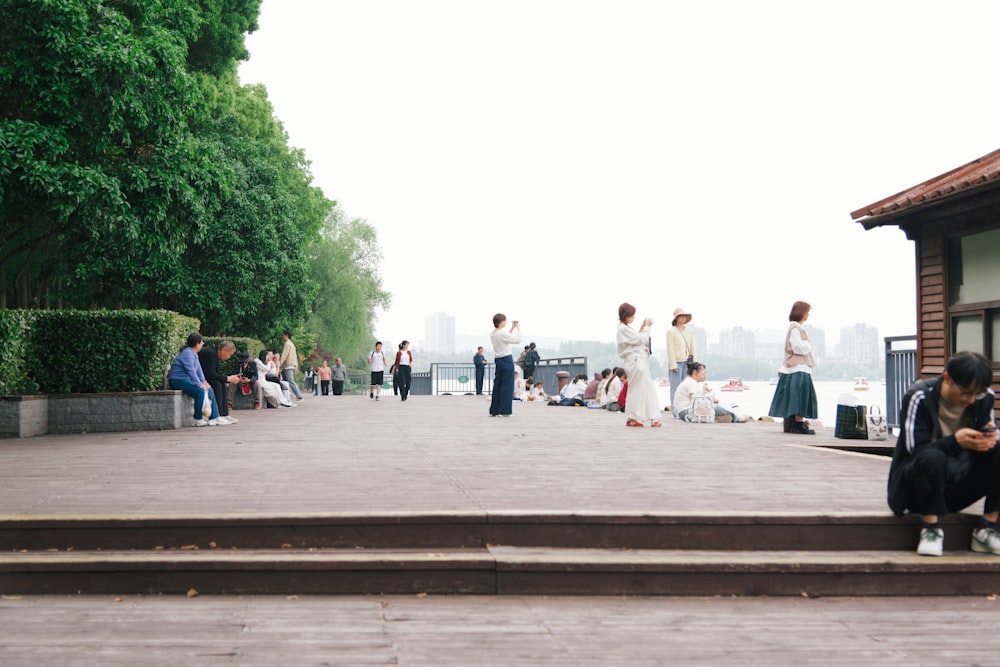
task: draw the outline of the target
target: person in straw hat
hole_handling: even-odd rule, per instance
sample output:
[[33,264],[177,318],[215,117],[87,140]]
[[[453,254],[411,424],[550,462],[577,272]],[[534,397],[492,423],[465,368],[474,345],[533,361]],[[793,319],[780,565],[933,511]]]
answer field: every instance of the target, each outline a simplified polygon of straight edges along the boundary
[[697,361],[693,335],[685,326],[692,320],[692,315],[683,308],[678,307],[673,312],[672,326],[667,333],[666,340],[670,393],[670,408],[673,415],[677,419],[677,412],[675,404],[675,395],[678,387],[687,375],[687,361]]

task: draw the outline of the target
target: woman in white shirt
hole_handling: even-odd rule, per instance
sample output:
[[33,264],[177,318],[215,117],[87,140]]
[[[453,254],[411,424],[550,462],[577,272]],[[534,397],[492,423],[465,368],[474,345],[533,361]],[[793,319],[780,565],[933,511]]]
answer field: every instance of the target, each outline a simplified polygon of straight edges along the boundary
[[608,411],[617,412],[619,411],[618,399],[623,385],[623,381],[626,376],[625,369],[616,366],[611,377],[604,385],[604,402],[601,407],[605,407]]
[[660,414],[655,386],[653,382],[649,367],[648,333],[643,333],[652,326],[652,320],[646,317],[637,331],[630,326],[635,318],[636,308],[628,303],[623,303],[619,308],[619,322],[617,330],[617,344],[618,354],[624,361],[624,366],[629,382],[625,408],[627,421],[625,426],[644,427],[648,421],[653,428],[663,426],[658,418]]
[[811,306],[803,301],[795,301],[789,315],[790,324],[786,337],[784,352],[784,363],[779,369],[779,378],[768,414],[773,417],[784,417],[784,431],[802,434],[813,434],[816,432],[806,424],[805,419],[815,419],[818,415],[817,399],[811,376],[811,369],[814,365],[808,334],[802,325],[809,317]]
[[514,363],[511,349],[512,345],[520,343],[522,339],[518,330],[520,325],[516,320],[511,323],[510,331],[506,330],[507,317],[502,313],[497,313],[493,318],[494,330],[490,335],[495,355],[495,372],[491,404],[489,412],[491,416],[510,416],[512,412],[512,401],[514,393]]

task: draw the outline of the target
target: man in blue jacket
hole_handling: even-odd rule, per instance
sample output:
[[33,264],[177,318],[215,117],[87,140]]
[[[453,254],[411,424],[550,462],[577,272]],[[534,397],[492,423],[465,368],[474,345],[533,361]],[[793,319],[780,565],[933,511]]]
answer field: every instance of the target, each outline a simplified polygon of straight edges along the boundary
[[898,517],[907,511],[922,514],[922,526],[917,552],[922,555],[941,556],[943,551],[943,532],[938,522],[939,516],[963,510],[985,496],[984,513],[972,536],[971,547],[973,551],[1000,555],[1000,536],[996,523],[1000,515],[1000,458],[994,414],[995,394],[991,387],[993,377],[991,362],[979,353],[961,352],[950,358],[941,377],[915,382],[903,398],[900,420],[901,426],[888,479],[888,504]]

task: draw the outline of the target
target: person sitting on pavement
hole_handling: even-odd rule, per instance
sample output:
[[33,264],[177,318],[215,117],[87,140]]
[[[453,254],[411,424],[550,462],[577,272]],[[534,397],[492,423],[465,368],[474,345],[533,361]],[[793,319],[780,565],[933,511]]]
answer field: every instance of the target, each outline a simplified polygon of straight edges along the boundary
[[602,381],[610,375],[611,371],[609,368],[605,368],[600,373],[595,372],[594,377],[586,386],[583,396],[584,401],[596,401],[598,392]]
[[970,547],[972,551],[1000,555],[1000,533],[997,529],[997,521],[1000,516],[1000,451],[995,421],[992,364],[985,356],[972,352],[960,352],[949,359],[942,376],[914,383],[903,397],[899,420],[900,428],[888,477],[888,505],[900,517],[907,511],[920,514],[922,521],[917,553],[926,556],[942,556],[944,535],[939,523],[939,516],[960,511],[985,497],[982,516],[973,531]]
[[544,382],[539,381],[534,384],[529,393],[528,400],[531,401],[547,401],[547,395],[544,389]]
[[712,400],[715,413],[715,421],[721,423],[733,423],[741,421],[735,413],[719,405],[719,400],[707,383],[706,379],[707,373],[705,365],[699,362],[687,362],[687,375],[678,387],[674,398],[674,402],[678,413],[677,417],[681,420],[687,420],[696,396],[702,394],[710,396]]
[[[168,380],[172,389],[181,391],[185,394],[194,398],[194,426],[214,426],[219,424],[218,420],[219,414],[214,394],[210,385],[204,376],[198,357],[198,353],[204,345],[201,334],[194,332],[187,337],[186,345],[173,360],[168,375]],[[210,414],[207,421],[203,412],[204,400],[210,401]]]
[[239,383],[239,375],[224,375],[219,369],[219,361],[226,361],[231,358],[235,351],[235,345],[230,341],[222,341],[216,346],[204,346],[197,352],[204,376],[211,386],[218,406],[219,413],[218,424],[223,425],[235,424],[238,420],[229,416],[229,387]]
[[619,402],[619,396],[622,390],[626,374],[624,368],[616,367],[613,370],[607,381],[602,384],[604,401],[603,407],[609,411],[616,412],[620,411]]
[[585,403],[583,396],[588,384],[586,374],[582,373],[577,375],[572,383],[567,383],[560,392],[558,399],[550,398],[549,405],[572,406],[583,406]]

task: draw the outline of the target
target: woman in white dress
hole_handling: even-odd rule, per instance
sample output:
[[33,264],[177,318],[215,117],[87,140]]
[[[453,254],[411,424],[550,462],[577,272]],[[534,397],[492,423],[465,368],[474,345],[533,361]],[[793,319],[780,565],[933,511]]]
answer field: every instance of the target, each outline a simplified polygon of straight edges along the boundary
[[274,378],[273,367],[263,361],[265,358],[270,360],[270,356],[266,351],[262,351],[257,359],[254,360],[258,373],[259,383],[263,392],[266,402],[273,407],[277,407],[281,405],[288,407],[292,405],[290,400],[286,399],[282,392],[282,389],[278,383],[265,379],[268,374]]
[[635,427],[644,427],[648,421],[653,428],[663,426],[658,418],[660,414],[655,386],[649,368],[648,330],[653,322],[649,317],[644,320],[637,331],[630,326],[635,318],[636,308],[628,303],[623,303],[619,308],[619,322],[617,330],[617,344],[618,354],[624,361],[624,366],[628,379],[628,390],[625,404],[626,426]]

